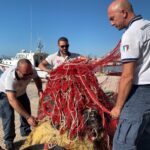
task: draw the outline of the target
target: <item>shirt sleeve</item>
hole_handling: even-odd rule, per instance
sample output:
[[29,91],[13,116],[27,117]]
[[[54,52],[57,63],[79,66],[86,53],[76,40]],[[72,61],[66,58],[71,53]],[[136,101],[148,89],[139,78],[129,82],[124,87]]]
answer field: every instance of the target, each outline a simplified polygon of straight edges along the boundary
[[140,50],[139,52],[140,46],[140,37],[139,37],[137,32],[137,34],[126,32],[128,33],[125,33],[122,37],[120,48],[121,56],[121,60],[123,63],[126,62],[130,62],[135,61],[139,58],[140,54]]
[[16,92],[15,80],[14,79],[12,76],[8,75],[5,79],[5,91],[11,91]]
[[49,56],[44,59],[48,62],[49,65],[53,66],[53,55],[49,55]]

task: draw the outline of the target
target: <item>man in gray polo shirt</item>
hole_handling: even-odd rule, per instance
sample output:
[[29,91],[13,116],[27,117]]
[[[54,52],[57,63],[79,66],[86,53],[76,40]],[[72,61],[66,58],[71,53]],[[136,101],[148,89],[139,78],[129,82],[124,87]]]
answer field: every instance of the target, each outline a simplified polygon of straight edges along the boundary
[[46,67],[49,65],[50,65],[51,68],[54,69],[56,68],[64,62],[73,58],[75,58],[81,55],[78,54],[69,52],[69,42],[67,38],[65,37],[61,37],[58,39],[58,43],[59,51],[55,53],[50,55],[44,60],[39,64],[39,67],[40,69],[49,73],[50,69]]
[[26,136],[31,132],[30,127],[31,126],[35,126],[36,124],[36,120],[31,114],[30,102],[28,97],[26,93],[26,89],[32,78],[34,80],[38,90],[39,94],[42,94],[42,83],[35,70],[33,69],[30,61],[26,59],[20,59],[17,64],[17,67],[12,67],[8,69],[1,75],[0,80],[0,116],[2,117],[2,121],[4,133],[4,141],[6,145],[6,149],[10,150],[14,150],[13,139],[14,141],[15,135],[14,112],[14,110],[18,112],[20,115],[20,121],[21,123],[20,128],[20,132],[22,136]]

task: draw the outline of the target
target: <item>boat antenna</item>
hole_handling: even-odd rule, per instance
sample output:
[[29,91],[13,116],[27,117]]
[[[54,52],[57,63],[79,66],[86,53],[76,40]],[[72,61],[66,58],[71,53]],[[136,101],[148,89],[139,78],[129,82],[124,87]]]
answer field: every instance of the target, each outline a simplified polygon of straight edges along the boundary
[[37,50],[38,52],[42,52],[42,49],[44,46],[41,40],[39,40],[38,43]]
[[33,44],[31,43],[33,43],[33,39],[32,35],[33,37],[32,32],[32,3],[30,6],[30,47],[31,51],[33,47],[32,48]]

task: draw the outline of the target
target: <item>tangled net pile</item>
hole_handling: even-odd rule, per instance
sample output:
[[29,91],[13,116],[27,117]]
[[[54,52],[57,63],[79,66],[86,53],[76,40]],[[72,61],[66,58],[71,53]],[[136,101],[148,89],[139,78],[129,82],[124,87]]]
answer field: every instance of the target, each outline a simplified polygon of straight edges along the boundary
[[89,109],[89,108],[98,110],[100,115],[102,119],[103,126],[105,126],[106,122],[104,118],[104,113],[108,113],[109,115],[109,111],[112,107],[111,103],[108,100],[108,98],[99,86],[96,78],[92,72],[92,66],[89,62],[89,65],[86,60],[80,59],[79,60],[78,58],[68,63],[65,63],[53,71],[51,73],[45,90],[43,94],[42,100],[42,104],[41,108],[42,108],[41,114],[39,114],[39,119],[43,118],[45,116],[49,116],[50,119],[53,125],[57,127],[57,126],[61,126],[61,130],[60,128],[61,134],[66,129],[70,131],[69,136],[71,138],[75,136],[80,132],[81,133],[85,132],[83,117],[81,114],[83,114],[84,110]]
[[[58,131],[59,131],[60,135],[63,135],[72,141],[78,139],[79,141],[88,140],[92,142],[100,135],[101,141],[102,139],[105,144],[99,149],[103,150],[107,150],[111,149],[111,143],[110,141],[113,135],[116,125],[116,121],[111,120],[109,115],[111,110],[113,106],[109,99],[110,99],[103,91],[100,87],[96,78],[93,72],[92,72],[99,62],[97,63],[91,60],[83,58],[77,58],[67,62],[66,62],[51,72],[47,83],[46,88],[41,99],[41,102],[38,115],[38,120],[41,121],[46,118],[49,122],[50,126]],[[93,132],[94,128],[90,128],[87,124],[88,119],[89,115],[85,118],[85,113],[87,110],[91,112],[93,109],[97,112],[100,117],[100,121],[102,126],[100,130],[95,130],[95,134],[93,137]],[[71,149],[71,147],[67,146],[67,149]],[[49,143],[54,144],[50,140]],[[96,132],[101,132],[99,133]]]
[[[52,126],[60,130],[60,135],[68,131],[68,138],[73,139],[77,137],[82,140],[86,137],[92,141],[93,135],[86,133],[91,133],[89,128],[87,128],[84,113],[84,111],[88,109],[92,110],[96,110],[100,116],[103,128],[108,131],[110,126],[110,122],[108,122],[108,117],[104,114],[109,114],[109,110],[112,110],[112,105],[109,101],[109,99],[102,90],[99,86],[98,82],[95,76],[92,72],[94,64],[86,59],[81,59],[77,58],[60,66],[56,69],[51,72],[47,84],[46,88],[43,94],[40,112],[38,117],[40,121],[47,116],[51,122]],[[106,134],[105,137],[109,137]],[[109,133],[104,132],[107,134]]]

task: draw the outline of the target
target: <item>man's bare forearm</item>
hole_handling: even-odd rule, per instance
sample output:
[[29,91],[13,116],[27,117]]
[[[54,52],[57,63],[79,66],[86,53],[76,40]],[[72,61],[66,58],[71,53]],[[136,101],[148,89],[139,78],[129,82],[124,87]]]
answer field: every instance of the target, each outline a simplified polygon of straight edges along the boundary
[[39,66],[40,69],[44,71],[49,73],[50,71],[47,67],[43,66]]
[[37,92],[42,91],[42,82],[40,78],[38,77],[34,79],[34,81],[38,90],[39,91]]
[[121,110],[128,96],[132,86],[133,78],[131,77],[126,77],[122,76],[120,80],[119,87],[118,95],[116,103],[116,107],[120,108]]
[[10,104],[14,109],[16,111],[22,116],[27,119],[28,118],[31,116],[24,108],[19,101],[15,98],[8,98]]
[[47,68],[48,63],[45,61],[44,61],[40,63],[38,67],[42,70],[48,72],[48,74],[50,70]]

